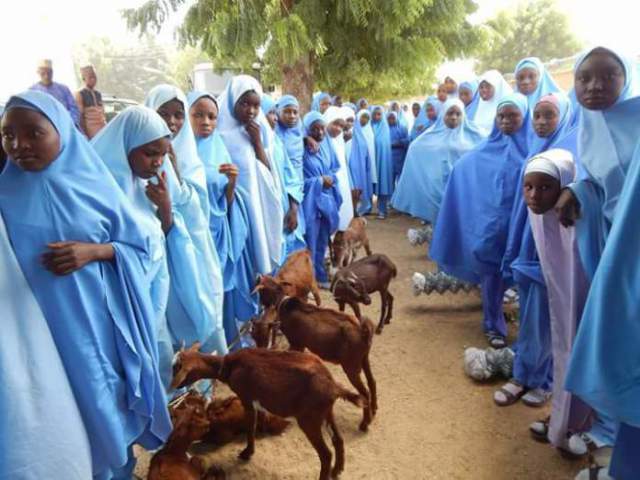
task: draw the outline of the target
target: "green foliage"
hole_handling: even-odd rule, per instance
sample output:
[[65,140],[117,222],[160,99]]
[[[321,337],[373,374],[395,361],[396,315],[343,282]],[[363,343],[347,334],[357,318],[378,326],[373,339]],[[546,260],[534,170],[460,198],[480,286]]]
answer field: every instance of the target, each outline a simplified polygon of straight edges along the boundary
[[502,72],[512,72],[520,59],[530,56],[537,56],[543,61],[570,56],[580,50],[581,44],[571,31],[567,16],[558,10],[554,0],[532,0],[519,6],[515,12],[505,11],[500,12],[492,19],[487,22],[488,40],[488,47],[479,54],[478,72],[482,72],[491,69],[496,69]]
[[[475,53],[482,40],[482,31],[465,20],[477,8],[473,0],[198,0],[188,11],[181,29],[181,38],[188,43],[197,44],[209,55],[216,67],[232,67],[247,70],[258,61],[263,67],[262,75],[265,82],[283,84],[283,68],[298,64],[309,70],[301,77],[315,80],[315,88],[341,93],[345,97],[386,97],[402,93],[406,95],[424,92],[432,82],[435,68],[444,60]],[[168,15],[182,7],[187,0],[149,0],[140,8],[123,12],[130,28],[139,28],[141,32],[159,28]]]

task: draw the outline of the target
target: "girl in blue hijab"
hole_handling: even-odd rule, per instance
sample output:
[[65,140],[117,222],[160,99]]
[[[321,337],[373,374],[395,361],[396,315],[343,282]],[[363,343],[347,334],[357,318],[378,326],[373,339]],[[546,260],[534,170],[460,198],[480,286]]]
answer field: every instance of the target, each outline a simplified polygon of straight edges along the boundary
[[315,278],[323,288],[329,288],[328,277],[324,264],[325,255],[330,237],[339,227],[339,210],[342,200],[338,186],[337,174],[340,164],[325,132],[326,125],[320,112],[313,111],[304,116],[303,123],[306,134],[318,142],[320,149],[316,152],[312,152],[309,148],[305,148],[304,161],[304,192],[303,209],[306,225],[306,242],[311,253],[314,265]]
[[[223,307],[223,319],[224,331],[227,343],[232,343],[237,339],[243,322],[255,313],[255,298],[251,294],[253,287],[253,272],[248,243],[249,220],[244,201],[236,192],[236,187],[239,170],[232,162],[230,155],[216,127],[219,110],[217,102],[211,95],[205,92],[191,92],[188,96],[189,116],[199,155],[204,165],[207,183],[209,210],[209,228],[220,260],[223,277],[224,298]],[[212,346],[205,343],[203,349],[210,350]]]
[[400,119],[399,115],[396,111],[392,111],[387,114],[387,121],[389,126],[392,152],[393,174],[393,184],[395,185],[402,172],[405,161],[407,147],[409,143],[408,132],[406,126],[406,122],[403,124]]
[[410,141],[414,140],[422,133],[435,124],[440,115],[442,104],[434,94],[433,96],[428,97],[421,108],[419,113],[415,120],[409,136]]
[[[50,329],[83,419],[91,447],[93,479],[130,479],[135,462],[131,446],[137,442],[150,451],[159,448],[172,430],[158,369],[155,319],[146,272],[149,265],[149,236],[138,223],[136,214],[102,161],[77,129],[65,108],[48,94],[31,91],[10,98],[3,120],[3,141],[9,160],[0,177],[0,210],[16,257]],[[25,136],[29,137],[30,156],[25,156]],[[41,133],[33,141],[34,127]]]
[[[279,177],[282,181],[282,201],[283,211],[286,212],[284,219],[284,232],[285,240],[283,256],[283,262],[290,253],[306,247],[304,236],[304,220],[301,227],[299,219],[304,216],[299,214],[299,206],[302,201],[303,193],[303,177],[299,175],[297,170],[291,162],[284,144],[279,136],[274,135],[274,162],[278,170]],[[276,103],[270,96],[262,95],[261,107],[271,127],[275,130],[278,124],[278,117]]]
[[465,116],[468,121],[473,121],[480,101],[480,98],[478,89],[479,83],[477,79],[474,79],[462,82],[459,87],[458,92],[458,96],[465,106]]
[[197,341],[204,343],[213,332],[217,338],[213,343],[217,349],[226,350],[226,344],[221,327],[222,323],[224,290],[220,262],[209,227],[210,211],[206,172],[198,151],[190,122],[187,117],[188,105],[187,99],[178,88],[168,85],[159,85],[150,91],[145,101],[146,106],[158,112],[171,132],[171,155],[175,156],[175,169],[166,161],[164,169],[169,186],[173,208],[180,215],[185,227],[182,247],[169,249],[169,273],[172,278],[167,314],[169,328],[176,348]]
[[331,95],[325,92],[319,92],[313,96],[311,108],[312,111],[316,111],[322,114],[325,112],[328,107],[332,105]]
[[435,126],[410,144],[405,165],[392,200],[393,207],[429,223],[436,223],[444,190],[452,168],[461,156],[474,148],[485,138],[484,132],[467,120],[462,100],[452,99],[446,102],[443,109],[444,114],[439,118]]
[[528,152],[527,140],[528,108],[526,98],[520,94],[510,94],[498,104],[498,117],[493,130],[488,139],[460,158],[453,168],[445,190],[430,249],[430,257],[447,273],[471,283],[481,283],[484,319],[483,328],[491,344],[496,347],[504,346],[507,331],[502,309],[503,296],[505,288],[502,278],[501,267],[507,240],[510,214],[515,196],[519,173]]
[[387,204],[394,191],[393,160],[392,155],[391,138],[389,126],[385,117],[383,106],[373,106],[371,116],[371,123],[375,140],[376,162],[377,166],[376,170],[378,176],[374,191],[377,197],[378,211],[378,219],[385,219],[387,214]]
[[57,477],[72,480],[86,480],[92,478],[91,455],[89,440],[81,415],[56,345],[46,320],[14,254],[4,222],[0,214],[0,303],[2,307],[2,333],[0,337],[0,381],[3,387],[0,393],[0,408],[4,414],[0,431],[0,475],[5,478],[16,479],[36,479],[49,478],[54,471]]
[[354,131],[350,156],[349,159],[349,167],[354,190],[359,191],[359,202],[356,208],[358,215],[364,215],[371,211],[372,205],[371,203],[373,194],[373,174],[371,170],[373,161],[365,130],[367,128],[373,140],[373,135],[368,118],[370,113],[366,110],[361,110],[357,115],[354,125]]

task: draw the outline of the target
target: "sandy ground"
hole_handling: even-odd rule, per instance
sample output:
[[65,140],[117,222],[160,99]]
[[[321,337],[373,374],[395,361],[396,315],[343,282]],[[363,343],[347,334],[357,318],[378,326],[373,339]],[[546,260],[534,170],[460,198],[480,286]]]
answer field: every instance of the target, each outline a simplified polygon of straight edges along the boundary
[[[375,335],[371,363],[378,387],[379,411],[367,434],[358,430],[361,411],[349,403],[336,402],[336,418],[346,443],[346,464],[342,479],[485,479],[490,480],[534,479],[539,480],[572,479],[584,463],[564,460],[551,446],[533,442],[528,433],[529,423],[546,415],[547,410],[535,410],[520,404],[505,408],[496,407],[491,396],[500,383],[481,386],[469,380],[462,371],[462,352],[468,346],[487,346],[481,330],[480,302],[478,293],[413,297],[410,279],[414,271],[426,271],[436,267],[426,260],[424,247],[411,248],[406,239],[406,230],[417,222],[403,216],[392,216],[384,222],[370,217],[369,234],[374,252],[387,253],[398,266],[399,274],[392,288],[396,306],[392,323],[386,327],[382,335]],[[238,460],[237,455],[243,447],[242,440],[208,453],[206,460],[224,467],[228,480],[253,479],[316,479],[319,472],[319,460],[295,423],[281,437],[260,439],[257,443],[255,455],[248,464]],[[364,312],[377,323],[381,303],[378,296]],[[145,476],[149,456],[140,457],[137,473]],[[345,385],[350,385],[339,368],[331,367],[334,377]],[[324,292],[323,300],[327,306],[334,304]]]

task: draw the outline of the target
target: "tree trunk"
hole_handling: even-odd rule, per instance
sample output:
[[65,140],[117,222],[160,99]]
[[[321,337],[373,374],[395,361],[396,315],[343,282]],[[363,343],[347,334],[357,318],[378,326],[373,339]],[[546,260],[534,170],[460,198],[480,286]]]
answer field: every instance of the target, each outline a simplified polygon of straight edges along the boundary
[[292,65],[284,65],[282,68],[282,88],[283,94],[292,94],[297,98],[300,104],[300,112],[301,116],[310,110],[311,103],[314,87],[314,70],[311,58],[313,54],[311,52],[303,57]]

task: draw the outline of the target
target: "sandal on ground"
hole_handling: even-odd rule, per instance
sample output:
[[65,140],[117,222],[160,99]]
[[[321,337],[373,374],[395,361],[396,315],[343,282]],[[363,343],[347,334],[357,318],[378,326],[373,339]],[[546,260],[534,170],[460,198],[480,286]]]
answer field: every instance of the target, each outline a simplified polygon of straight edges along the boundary
[[546,391],[540,388],[536,388],[528,391],[522,398],[522,402],[526,405],[530,407],[537,408],[544,406],[548,401],[551,397],[551,392]]
[[587,431],[570,435],[567,442],[567,446],[559,449],[561,454],[564,456],[572,459],[581,458],[587,455],[596,452],[599,448],[598,444],[597,444]]
[[548,439],[550,417],[544,418],[546,419],[536,421],[530,424],[529,429],[531,435],[533,439],[539,442],[544,443],[549,443],[549,437]]
[[506,339],[505,337],[499,334],[495,333],[487,333],[486,336],[488,340],[489,345],[493,348],[496,349],[501,349],[506,347],[507,346]]
[[512,379],[506,384],[494,393],[494,402],[499,406],[503,407],[513,405],[527,393],[527,389]]

